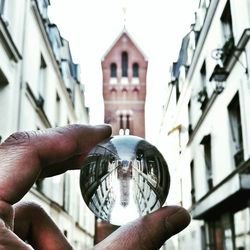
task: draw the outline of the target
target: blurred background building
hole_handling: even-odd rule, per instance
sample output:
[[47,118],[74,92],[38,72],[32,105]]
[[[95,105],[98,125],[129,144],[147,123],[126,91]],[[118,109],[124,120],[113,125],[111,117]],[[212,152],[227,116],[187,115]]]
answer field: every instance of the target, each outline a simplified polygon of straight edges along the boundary
[[249,75],[250,43],[250,1],[222,0],[200,0],[197,11],[195,22],[188,33],[184,36],[177,61],[173,63],[171,70],[172,78],[168,85],[168,91],[158,143],[168,161],[172,174],[171,199],[190,210],[193,220],[191,225],[185,230],[166,244],[166,249],[200,249],[204,250],[221,249],[246,250],[250,248],[250,212],[249,208],[250,194],[250,121],[249,117],[250,107],[250,86]]
[[[62,38],[56,25],[50,22],[47,14],[47,10],[50,3],[49,0],[30,0],[10,1],[0,0],[0,112],[1,116],[0,123],[0,135],[3,140],[12,133],[21,130],[36,130],[76,123],[89,123],[88,110],[84,102],[84,86],[80,78],[80,67],[73,62],[68,41]],[[93,247],[94,227],[94,217],[82,200],[79,188],[79,173],[67,173],[66,174],[37,182],[24,199],[33,200],[42,206],[54,220],[75,249],[89,249]]]

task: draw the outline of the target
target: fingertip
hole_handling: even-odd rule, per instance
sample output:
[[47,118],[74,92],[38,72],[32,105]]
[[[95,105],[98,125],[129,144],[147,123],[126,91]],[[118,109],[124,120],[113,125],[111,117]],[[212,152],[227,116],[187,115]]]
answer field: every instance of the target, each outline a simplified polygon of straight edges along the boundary
[[174,235],[178,233],[188,226],[191,220],[191,217],[188,211],[182,207],[176,206],[173,206],[165,208],[171,213],[167,215],[165,220],[165,224],[168,232],[171,236]]
[[96,129],[104,131],[108,138],[112,133],[112,126],[109,124],[100,124],[95,126]]

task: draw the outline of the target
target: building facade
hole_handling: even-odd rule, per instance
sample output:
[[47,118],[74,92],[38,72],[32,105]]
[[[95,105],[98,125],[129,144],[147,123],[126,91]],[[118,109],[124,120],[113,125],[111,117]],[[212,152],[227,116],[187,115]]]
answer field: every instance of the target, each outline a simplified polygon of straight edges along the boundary
[[250,249],[250,178],[249,174],[250,166],[250,120],[249,116],[250,102],[250,82],[249,75],[250,43],[250,1],[246,0],[239,1],[233,0],[200,0],[195,15],[195,22],[188,33],[183,39],[178,59],[172,66],[167,99],[159,139],[159,144],[168,160],[172,173],[176,178],[175,190],[170,197],[190,211],[193,219],[189,227],[172,240],[166,243],[167,249],[190,249],[218,250],[222,249],[245,250]]
[[[49,0],[30,0],[10,1],[0,0],[0,112],[1,116],[0,123],[0,135],[3,141],[14,131],[36,130],[76,123],[88,123],[88,111],[84,102],[84,86],[81,82],[79,65],[73,62],[68,41],[62,38],[56,25],[50,22],[47,12],[50,4]],[[93,247],[94,229],[94,217],[81,198],[79,184],[79,173],[66,173],[66,174],[37,182],[24,199],[34,201],[41,205],[54,220],[75,249],[89,249]]]

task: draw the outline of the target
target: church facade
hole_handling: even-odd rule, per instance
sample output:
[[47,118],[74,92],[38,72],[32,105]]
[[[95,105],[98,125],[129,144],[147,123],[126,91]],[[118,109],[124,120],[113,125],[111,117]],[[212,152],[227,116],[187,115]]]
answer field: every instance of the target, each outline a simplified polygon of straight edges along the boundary
[[113,135],[124,134],[129,134],[139,136],[145,138],[145,108],[146,88],[147,60],[143,54],[133,41],[126,31],[124,30],[112,46],[107,52],[102,60],[103,82],[103,90],[104,106],[105,122],[111,124],[113,128]]

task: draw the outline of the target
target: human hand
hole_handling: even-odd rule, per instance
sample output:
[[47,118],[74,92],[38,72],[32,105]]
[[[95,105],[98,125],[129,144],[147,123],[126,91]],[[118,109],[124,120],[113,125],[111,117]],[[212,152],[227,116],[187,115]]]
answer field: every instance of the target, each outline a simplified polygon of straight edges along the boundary
[[183,230],[190,222],[190,216],[188,212],[183,208],[178,206],[167,206],[161,208],[154,212],[136,220],[130,223],[119,228],[113,233],[101,242],[94,247],[94,250],[119,250],[117,249],[126,250],[158,250],[169,238]]
[[[20,200],[33,184],[37,178],[50,176],[62,173],[70,169],[75,169],[80,168],[83,160],[91,148],[96,144],[110,135],[111,129],[106,126],[95,127],[87,126],[71,126],[63,128],[50,129],[45,132],[40,131],[29,133],[15,133],[2,144],[0,146],[0,227],[0,248],[7,249],[33,249],[23,241],[29,240],[36,249],[72,249],[53,222],[41,208],[32,204],[20,204],[15,206],[15,233],[13,233],[13,225],[14,213],[11,205]],[[190,218],[188,214],[184,209],[175,207],[165,207],[151,214],[137,220],[125,226],[120,228],[113,234],[95,247],[95,249],[157,249],[170,237],[181,230],[188,225]],[[50,243],[44,245],[45,240]]]
[[21,132],[14,133],[5,141],[0,146],[0,157],[1,161],[0,166],[0,200],[13,204],[20,200],[29,190],[38,178],[51,176],[59,174],[71,169],[80,169],[83,160],[91,149],[99,142],[110,136],[111,132],[111,127],[106,125],[95,126],[77,125],[70,125],[70,126],[48,129],[43,131]]
[[[44,130],[45,131],[19,132],[13,134],[4,142],[0,146],[0,245],[0,249],[30,249],[30,246],[25,243],[17,235],[13,233],[14,225],[14,209],[12,205],[20,200],[29,190],[38,178],[51,176],[59,174],[71,169],[76,169],[80,168],[83,160],[89,151],[99,142],[110,136],[111,130],[110,126],[104,125],[98,126],[72,125],[70,126]],[[21,229],[18,235],[22,233],[25,241],[28,234],[23,234],[24,229],[31,227],[33,222],[39,218],[38,214],[41,215],[41,210],[32,205],[25,206],[25,209],[18,207],[15,212],[15,220],[17,228]],[[48,224],[43,227],[40,220],[36,228],[40,229],[39,235],[46,236],[47,225],[49,225],[51,238],[56,242],[56,238],[63,239],[59,242],[62,243],[58,249],[63,249],[61,245],[68,247],[67,241],[56,230],[57,226],[53,225],[52,221],[43,214],[42,219]],[[35,230],[32,236],[37,237]],[[24,217],[28,220],[22,223]],[[31,215],[35,213],[37,217]]]

